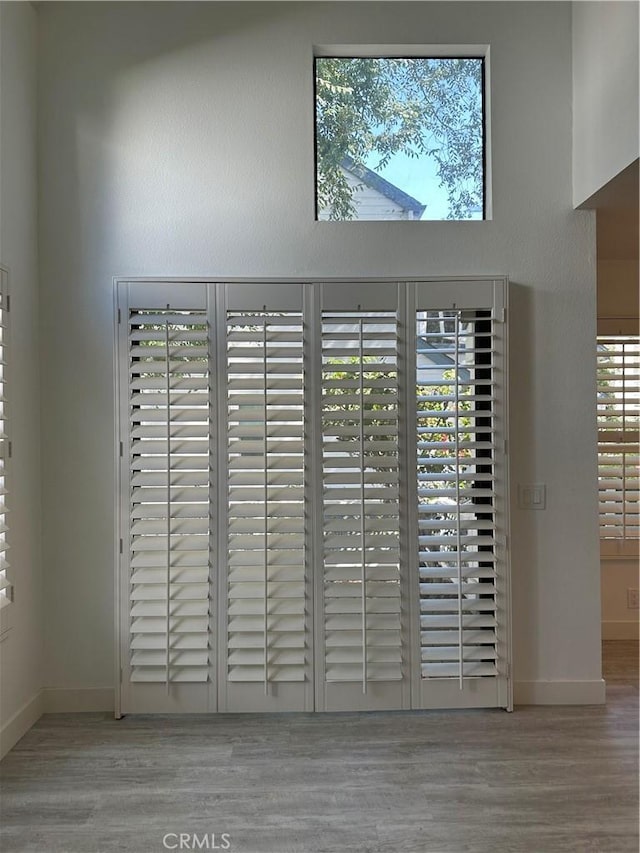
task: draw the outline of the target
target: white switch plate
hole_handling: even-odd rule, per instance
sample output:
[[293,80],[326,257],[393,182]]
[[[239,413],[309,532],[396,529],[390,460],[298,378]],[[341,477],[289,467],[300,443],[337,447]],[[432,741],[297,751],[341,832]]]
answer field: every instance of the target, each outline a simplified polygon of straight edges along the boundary
[[529,509],[542,510],[546,508],[546,484],[542,483],[533,483],[529,484],[518,484],[518,506],[522,509]]

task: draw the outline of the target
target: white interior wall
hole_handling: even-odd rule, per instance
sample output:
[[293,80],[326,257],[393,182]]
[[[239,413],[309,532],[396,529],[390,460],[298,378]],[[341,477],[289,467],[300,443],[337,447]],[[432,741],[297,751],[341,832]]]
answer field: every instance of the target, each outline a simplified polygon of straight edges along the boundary
[[36,98],[36,14],[30,3],[1,3],[0,8],[0,263],[9,269],[11,342],[8,376],[8,419],[14,455],[8,465],[9,557],[16,601],[2,611],[11,627],[0,645],[0,752],[4,753],[39,715],[41,709],[40,690],[42,683],[42,634],[40,536],[40,478],[39,357],[37,283]]
[[639,610],[629,608],[628,593],[629,589],[639,590],[639,575],[637,561],[632,559],[611,559],[602,560],[601,582],[602,608],[602,627],[603,639],[613,639],[617,640],[638,639],[639,633]]
[[593,2],[579,1],[572,3],[573,67],[573,199],[575,207],[580,205],[639,157],[639,86],[638,81],[639,5],[637,0],[600,0]]
[[[114,478],[112,276],[409,276],[508,274],[514,283],[511,306],[512,364],[512,488],[520,481],[547,483],[547,511],[512,511],[512,536],[516,699],[530,700],[601,699],[593,345],[595,333],[595,233],[592,213],[572,210],[571,151],[571,19],[569,3],[385,3],[71,4],[41,4],[40,136],[43,414],[44,530],[46,544],[47,684],[58,691],[59,707],[101,704],[113,682]],[[406,43],[490,44],[493,217],[492,222],[314,222],[312,45]]]

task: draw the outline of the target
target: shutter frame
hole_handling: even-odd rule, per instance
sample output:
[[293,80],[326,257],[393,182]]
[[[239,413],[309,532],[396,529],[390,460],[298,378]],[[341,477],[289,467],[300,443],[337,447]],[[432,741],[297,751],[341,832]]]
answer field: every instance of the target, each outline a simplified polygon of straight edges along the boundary
[[[216,522],[210,526],[208,551],[215,567],[211,595],[214,605],[208,615],[208,636],[226,637],[226,588],[237,567],[226,555],[229,488],[251,495],[253,476],[227,457],[227,404],[238,393],[236,372],[226,370],[226,312],[230,309],[287,311],[303,309],[305,386],[308,390],[304,408],[305,506],[305,586],[315,603],[305,618],[318,661],[301,697],[276,684],[277,702],[258,702],[239,684],[222,677],[203,685],[175,682],[168,702],[164,685],[138,682],[131,689],[128,651],[120,662],[122,687],[118,711],[179,710],[212,710],[248,710],[313,709],[315,684],[317,710],[378,708],[496,706],[511,707],[510,677],[487,678],[481,668],[488,660],[471,648],[472,682],[483,685],[482,690],[451,691],[452,677],[438,678],[438,690],[428,699],[411,684],[422,657],[421,635],[439,631],[438,658],[427,648],[425,664],[449,666],[453,658],[448,615],[436,607],[426,620],[402,618],[397,640],[406,677],[399,682],[370,682],[369,696],[362,693],[362,682],[325,682],[325,663],[332,667],[349,665],[352,636],[341,608],[342,597],[328,596],[337,607],[324,621],[322,586],[325,579],[338,583],[346,570],[331,554],[323,561],[322,486],[348,494],[365,485],[374,501],[382,501],[389,491],[399,489],[399,535],[400,587],[404,618],[419,599],[420,583],[442,582],[426,567],[413,569],[412,522],[408,511],[417,491],[429,489],[444,508],[455,485],[447,473],[438,490],[431,473],[418,482],[408,460],[407,448],[415,444],[415,424],[411,426],[411,320],[417,304],[482,309],[490,302],[495,324],[503,325],[496,369],[502,374],[496,397],[482,397],[498,408],[502,431],[489,445],[471,428],[461,447],[467,453],[491,452],[502,459],[506,444],[506,280],[476,281],[372,282],[292,282],[184,283],[168,288],[166,282],[123,282],[118,285],[117,309],[125,321],[130,309],[165,312],[168,295],[183,294],[190,310],[206,309],[209,320],[208,352],[211,381],[206,393],[213,413],[211,433],[188,436],[193,414],[185,406],[201,392],[188,375],[175,387],[180,415],[172,421],[170,443],[179,452],[185,441],[204,442],[209,451],[209,505]],[[369,471],[360,486],[347,466],[337,460],[333,471],[322,471],[323,442],[354,442],[354,424],[325,422],[325,438],[317,377],[321,372],[320,330],[322,311],[359,310],[397,312],[397,420],[393,425],[365,412],[366,452],[384,457],[399,447],[398,465]],[[155,416],[127,421],[127,436],[117,436],[124,446],[117,470],[120,482],[130,484],[132,500],[157,495],[163,469],[155,464],[128,466],[129,449],[146,450],[156,440],[163,420]],[[494,601],[503,618],[496,648],[497,659],[508,662],[510,640],[507,537],[509,505],[501,491],[500,542],[486,567],[472,571],[472,561],[464,558],[461,569],[464,584],[491,583],[496,563],[505,576]],[[208,474],[181,464],[176,466],[174,487],[181,497],[174,533],[177,537],[196,537],[201,523],[189,504]],[[279,538],[292,536],[297,523],[290,514],[301,493],[290,470],[275,462],[267,485],[279,483],[293,500],[279,500],[271,523]],[[393,648],[387,653],[378,641],[393,632],[390,597],[376,594],[381,609],[366,629],[375,653],[390,658],[378,662],[390,667],[399,665]],[[393,536],[393,515],[380,503],[380,512],[368,522],[381,547],[370,552],[380,563]],[[132,577],[142,593],[157,581],[152,557],[136,548],[131,564]],[[331,525],[330,552],[336,554],[353,540],[349,516],[339,513],[328,516]],[[203,583],[196,551],[180,550],[174,570],[192,586]],[[231,428],[232,438],[247,442],[242,449],[254,453],[259,443],[260,419],[251,416]],[[145,394],[161,398],[162,371],[147,371],[150,388],[141,388],[142,373],[131,377],[137,405]],[[153,508],[146,513],[134,512],[135,535],[154,536],[163,517]],[[490,615],[471,605],[463,617],[464,632],[487,632]],[[283,424],[270,421],[272,443],[286,455],[297,445]],[[215,641],[208,667],[210,674],[227,672],[226,643]],[[490,476],[478,474],[471,494],[480,501],[496,497]],[[370,567],[371,590],[384,591],[390,579],[384,563]],[[239,537],[251,535],[252,513],[242,510],[233,518],[234,532]],[[292,648],[279,639],[272,646],[277,666],[292,666]],[[136,618],[155,619],[156,600],[135,597]],[[251,667],[249,648],[241,637],[230,651],[235,663]],[[384,382],[372,377],[368,401],[381,406],[386,402]],[[195,651],[176,646],[173,665],[197,666]],[[188,601],[177,595],[175,604],[181,619],[201,619]],[[153,649],[134,649],[130,662],[145,667],[155,658]],[[274,584],[292,584],[291,566],[285,559],[274,574]],[[340,389],[348,400],[357,389],[358,371],[350,370]],[[347,641],[342,651],[324,637],[326,626],[343,633]],[[289,379],[275,380],[274,398],[283,404]],[[128,412],[129,394],[122,394],[122,366],[119,360],[119,410]],[[132,336],[131,345],[139,356],[150,339],[143,333]],[[376,372],[393,351],[393,337],[386,337],[378,350],[384,354]],[[120,508],[117,550],[130,521]],[[439,570],[449,582],[458,568],[448,559]],[[469,394],[472,416],[479,416],[481,399]],[[336,351],[349,352],[348,338],[336,339]],[[421,450],[434,450],[427,432],[421,436]],[[170,359],[179,367],[180,346],[170,347]],[[180,334],[195,349],[199,341],[187,330]],[[500,473],[506,489],[508,481],[507,461],[504,457]],[[118,634],[128,650],[127,619]],[[127,573],[120,581],[120,604],[128,587]],[[287,343],[274,331],[274,353]],[[483,594],[488,590],[464,586],[465,595]],[[293,612],[278,617],[295,629]],[[246,389],[256,404],[260,387]],[[124,570],[128,555],[125,541],[120,564]],[[423,536],[432,536],[435,528],[427,522]],[[237,339],[239,353],[251,341]],[[255,572],[252,566],[245,582],[251,586]],[[122,343],[123,325],[115,325]],[[472,525],[463,536],[476,536]],[[297,289],[295,300],[286,297]]]

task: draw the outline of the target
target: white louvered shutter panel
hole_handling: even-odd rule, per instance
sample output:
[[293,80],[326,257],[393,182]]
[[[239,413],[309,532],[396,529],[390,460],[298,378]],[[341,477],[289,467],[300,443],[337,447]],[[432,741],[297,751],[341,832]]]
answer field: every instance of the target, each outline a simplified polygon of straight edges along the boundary
[[322,471],[322,573],[322,593],[324,605],[324,677],[326,682],[355,682],[364,697],[377,682],[400,681],[403,676],[399,517],[400,513],[399,464],[398,324],[396,311],[323,311],[321,337],[322,382],[321,389]]
[[[9,567],[7,534],[8,530],[7,507],[7,463],[9,455],[9,441],[7,429],[6,393],[8,326],[8,306],[7,277],[4,271],[0,271],[0,610],[12,601],[12,589],[8,572]],[[5,624],[3,619],[1,630],[9,626]]]
[[350,710],[510,706],[509,644],[508,475],[506,452],[506,281],[484,279],[475,281],[406,282],[119,283],[118,292],[120,459],[119,565],[120,677],[118,708],[121,712]]
[[638,555],[640,482],[638,441],[640,437],[640,340],[637,336],[621,336],[599,336],[597,343],[597,416],[598,420],[599,508],[601,551],[603,555]]
[[[418,294],[418,308],[415,315],[415,381],[416,389],[415,424],[420,636],[420,667],[422,702],[427,705],[438,698],[438,682],[445,682],[443,692],[455,685],[459,691],[467,690],[468,697],[460,699],[461,704],[483,704],[490,697],[504,694],[507,672],[508,599],[506,553],[506,474],[504,434],[504,341],[501,311],[490,302],[486,309],[420,310],[420,303],[429,299]],[[473,306],[474,291],[469,289],[469,302]],[[465,300],[456,294],[462,306]]]
[[310,684],[305,529],[305,429],[303,311],[233,310],[226,311],[227,381],[226,393],[228,490],[227,495],[227,664],[227,710],[251,710],[263,707],[284,710],[304,707]]
[[210,413],[207,311],[145,310],[137,308],[128,313],[129,360],[130,520],[128,548],[130,553],[130,681],[135,682],[205,682],[209,679],[210,519],[209,488],[210,456]]

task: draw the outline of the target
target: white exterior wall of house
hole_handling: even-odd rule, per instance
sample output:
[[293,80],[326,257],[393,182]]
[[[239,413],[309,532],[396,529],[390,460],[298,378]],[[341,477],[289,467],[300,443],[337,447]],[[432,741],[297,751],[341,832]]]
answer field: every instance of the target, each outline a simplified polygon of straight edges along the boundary
[[[483,3],[325,3],[82,3],[40,4],[40,210],[43,457],[47,674],[58,708],[105,707],[114,683],[113,588],[115,554],[114,523],[113,276],[391,277],[508,274],[511,279],[511,463],[513,495],[518,483],[547,483],[547,510],[534,512],[512,508],[515,701],[602,701],[593,352],[595,332],[594,215],[572,209],[572,143],[571,12],[569,3]],[[492,220],[483,222],[426,222],[407,228],[402,222],[317,223],[314,210],[313,95],[313,44],[409,44],[422,36],[433,43],[491,45]]]
[[[352,198],[356,213],[354,219],[361,220],[406,220],[415,218],[415,214],[403,208],[398,204],[377,190],[367,185],[346,169],[340,168],[352,192]],[[329,219],[328,210],[321,210],[318,219],[323,220]]]

